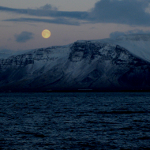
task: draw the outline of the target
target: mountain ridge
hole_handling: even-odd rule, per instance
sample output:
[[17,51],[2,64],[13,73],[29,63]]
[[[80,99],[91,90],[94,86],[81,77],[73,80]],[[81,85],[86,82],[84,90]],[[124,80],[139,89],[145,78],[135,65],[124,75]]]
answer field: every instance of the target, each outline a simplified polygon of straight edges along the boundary
[[73,44],[63,46],[56,46],[34,50],[20,55],[12,56],[6,59],[0,59],[0,91],[3,92],[8,91],[17,92],[28,91],[26,92],[35,91],[79,91],[83,90],[104,91],[123,91],[150,90],[150,81],[149,77],[150,73],[150,62],[143,58],[138,57],[131,52],[120,44],[116,44],[116,40],[96,40],[98,41],[90,40],[82,40],[74,42]]

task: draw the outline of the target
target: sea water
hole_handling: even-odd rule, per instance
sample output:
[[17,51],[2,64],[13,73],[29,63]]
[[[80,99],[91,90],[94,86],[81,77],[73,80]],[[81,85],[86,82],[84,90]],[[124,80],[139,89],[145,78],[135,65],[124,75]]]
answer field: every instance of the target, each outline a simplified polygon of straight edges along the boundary
[[137,150],[150,149],[150,93],[112,93],[96,93],[92,92],[86,93],[0,93],[0,149],[9,150],[64,150],[62,149],[71,150],[109,150],[113,149],[118,150],[125,150],[130,149]]

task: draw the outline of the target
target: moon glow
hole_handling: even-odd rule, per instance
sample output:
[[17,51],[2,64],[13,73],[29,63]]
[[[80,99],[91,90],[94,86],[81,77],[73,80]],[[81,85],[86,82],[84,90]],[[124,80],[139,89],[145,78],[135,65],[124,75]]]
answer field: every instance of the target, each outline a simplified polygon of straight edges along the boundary
[[49,38],[51,36],[51,32],[47,29],[46,29],[42,31],[42,37],[45,38]]

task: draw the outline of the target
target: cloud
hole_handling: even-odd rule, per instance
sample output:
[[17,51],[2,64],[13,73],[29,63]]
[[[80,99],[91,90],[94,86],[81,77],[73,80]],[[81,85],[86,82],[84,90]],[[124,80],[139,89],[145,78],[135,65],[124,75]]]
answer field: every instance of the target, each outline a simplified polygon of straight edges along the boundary
[[150,14],[146,11],[147,7],[149,4],[149,0],[101,0],[95,4],[95,6],[91,11],[90,16],[91,20],[92,20],[96,22],[107,23],[111,23],[124,24],[131,25],[146,26],[150,26]]
[[136,34],[150,34],[150,31],[146,31],[140,30],[136,29],[138,30],[130,30],[126,32],[118,32],[120,31],[113,32],[110,34],[110,38],[113,38],[114,39],[118,37],[123,35]]
[[14,19],[8,19],[3,21],[7,21],[20,22],[42,22],[56,24],[61,24],[72,25],[76,25],[76,26],[80,25],[79,21],[76,21],[72,19],[67,19],[63,18],[57,19],[46,19],[32,18],[18,18]]
[[58,11],[57,8],[55,10],[54,8],[50,9],[44,9],[45,7],[49,8],[52,6],[50,5],[46,5],[42,7],[41,7],[38,9],[17,9],[5,7],[0,6],[0,11],[10,12],[19,14],[23,14],[31,16],[44,17],[49,17],[60,18],[65,17],[75,19],[79,19],[79,20],[87,18],[88,14],[87,12],[73,11],[72,12],[66,11]]
[[[132,26],[150,26],[150,0],[99,0],[91,10],[86,12],[84,11],[60,11],[55,7],[54,7],[49,4],[47,4],[37,9],[17,9],[5,7],[0,6],[0,11],[11,12],[19,14],[24,14],[29,16],[44,17],[50,17],[50,19],[39,19],[31,18],[33,19],[27,18],[9,19],[4,21],[25,21],[29,22],[30,21],[43,22],[61,24],[75,25],[77,23],[78,25],[80,21],[84,21],[84,23],[109,23],[124,24]],[[72,20],[76,20],[74,24]],[[55,20],[51,20],[52,17]]]
[[53,7],[52,5],[48,4],[45,5],[41,7],[40,8],[40,9],[47,10],[56,10],[54,11],[58,10],[57,7]]
[[15,38],[17,42],[22,43],[29,41],[31,39],[33,39],[33,35],[35,35],[31,32],[24,31],[19,34],[14,35]]

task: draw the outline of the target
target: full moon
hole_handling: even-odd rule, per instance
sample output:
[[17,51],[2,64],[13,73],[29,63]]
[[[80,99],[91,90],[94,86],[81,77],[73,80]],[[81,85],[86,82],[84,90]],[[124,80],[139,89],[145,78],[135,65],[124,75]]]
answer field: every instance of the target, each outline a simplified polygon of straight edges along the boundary
[[42,31],[42,37],[45,38],[49,38],[51,36],[51,32],[47,29],[46,29]]

